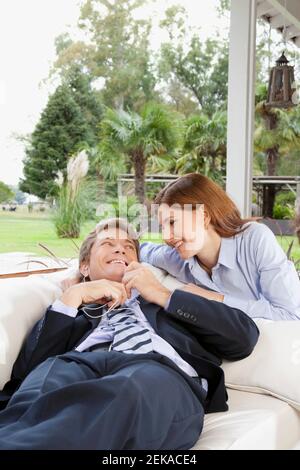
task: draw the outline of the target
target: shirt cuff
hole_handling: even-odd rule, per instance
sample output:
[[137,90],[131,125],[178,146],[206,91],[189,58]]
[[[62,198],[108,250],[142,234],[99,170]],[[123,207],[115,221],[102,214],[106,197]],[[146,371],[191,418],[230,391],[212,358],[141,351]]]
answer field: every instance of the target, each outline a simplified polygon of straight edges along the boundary
[[169,306],[172,294],[174,293],[172,292],[169,297],[164,307],[165,310],[167,310]]
[[66,305],[62,302],[59,300],[54,300],[56,301],[52,304],[51,309],[59,313],[61,313],[71,317],[75,318],[78,312],[78,309],[74,307]]

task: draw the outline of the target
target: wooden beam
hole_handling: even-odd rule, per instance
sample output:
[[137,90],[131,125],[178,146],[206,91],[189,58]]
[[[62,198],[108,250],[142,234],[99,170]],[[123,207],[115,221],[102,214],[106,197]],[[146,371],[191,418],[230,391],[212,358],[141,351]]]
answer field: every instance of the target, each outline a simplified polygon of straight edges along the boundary
[[260,17],[267,14],[271,11],[273,10],[273,8],[269,3],[268,1],[264,1],[260,3],[259,2],[257,9],[257,17]]
[[300,36],[300,31],[297,27],[292,25],[286,28],[286,35],[287,39],[295,38],[296,37]]
[[296,26],[296,27],[300,29],[300,13],[299,0],[268,0],[269,3],[275,8],[278,13],[279,14],[283,15],[286,21],[286,24],[292,24]]
[[[287,34],[287,39],[289,40],[294,38],[298,36],[298,32],[300,32],[300,0],[269,0],[258,3],[257,10],[258,11],[257,16],[263,18],[270,23],[272,28],[282,31],[285,25],[287,29],[292,28],[291,35]],[[299,46],[299,43],[295,41],[296,45]]]
[[270,18],[270,23],[273,28],[284,28],[285,25],[287,27],[292,25],[294,24],[289,20],[284,18],[285,17],[281,14],[279,14]]

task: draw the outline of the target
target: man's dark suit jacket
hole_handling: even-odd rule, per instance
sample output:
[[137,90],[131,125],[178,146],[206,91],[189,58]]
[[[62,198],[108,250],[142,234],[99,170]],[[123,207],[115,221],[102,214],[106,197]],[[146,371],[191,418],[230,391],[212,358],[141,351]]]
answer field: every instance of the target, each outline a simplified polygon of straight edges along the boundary
[[[206,378],[208,382],[208,394],[205,407],[206,412],[226,411],[228,407],[226,403],[227,399],[223,371],[220,366],[222,359],[233,361],[243,359],[251,353],[259,337],[259,332],[253,320],[240,310],[227,306],[220,302],[208,300],[197,295],[177,289],[173,292],[167,310],[153,303],[148,302],[140,296],[138,298],[142,311],[158,335],[170,343],[180,356],[192,366],[202,378]],[[88,318],[80,309],[75,318],[53,311],[50,306],[43,317],[35,326],[25,341],[13,368],[11,379],[0,393],[0,408],[5,407],[9,398],[20,385],[24,378],[39,364],[51,356],[61,355],[74,349],[98,324],[100,320]]]

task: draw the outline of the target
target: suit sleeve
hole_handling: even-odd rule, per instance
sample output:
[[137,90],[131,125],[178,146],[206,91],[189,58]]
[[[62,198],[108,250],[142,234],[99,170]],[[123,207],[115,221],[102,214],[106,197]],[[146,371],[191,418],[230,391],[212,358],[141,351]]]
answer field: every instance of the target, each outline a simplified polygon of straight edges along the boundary
[[12,379],[23,380],[30,371],[43,361],[50,357],[67,352],[71,334],[74,325],[75,319],[62,313],[56,312],[49,307],[41,320],[37,322],[26,339],[23,345],[13,368],[12,375]]
[[176,289],[171,296],[167,308],[166,312],[173,317],[183,322],[185,327],[194,335],[203,346],[221,358],[234,361],[242,359],[250,355],[259,337],[259,331],[254,321],[243,312],[236,308],[230,307],[220,302],[209,300],[191,293]]

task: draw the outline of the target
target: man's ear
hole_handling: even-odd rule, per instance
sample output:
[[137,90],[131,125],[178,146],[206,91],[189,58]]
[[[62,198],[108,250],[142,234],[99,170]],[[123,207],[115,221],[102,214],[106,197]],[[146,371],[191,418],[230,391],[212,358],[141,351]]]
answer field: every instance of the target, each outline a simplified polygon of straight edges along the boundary
[[81,274],[85,277],[88,277],[89,275],[89,268],[88,264],[84,263],[83,262],[80,266],[79,270]]

